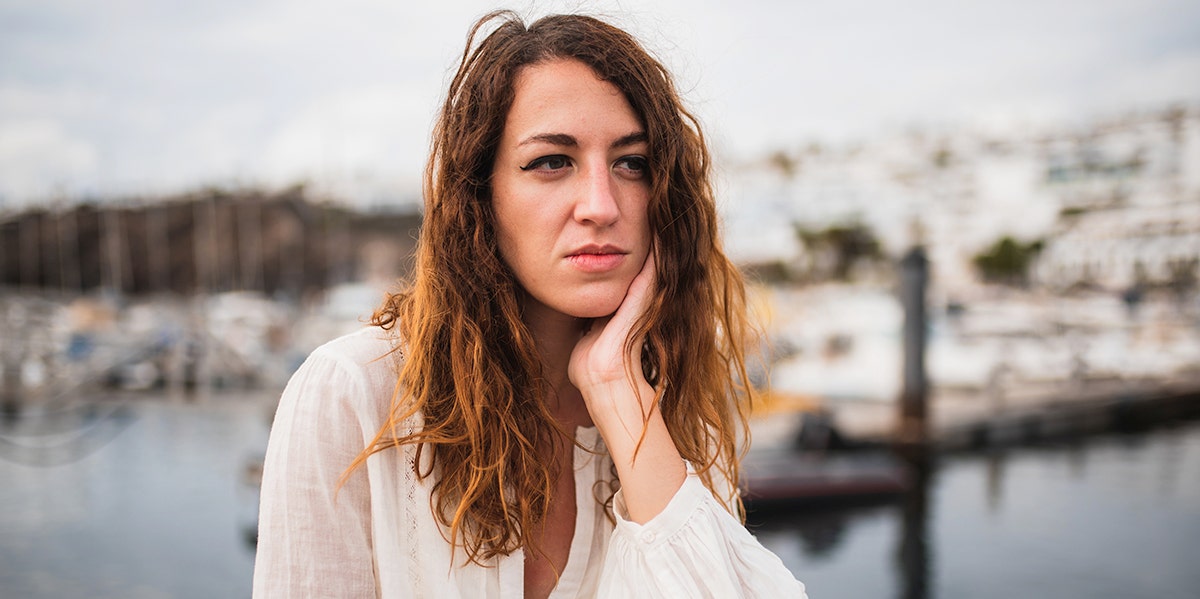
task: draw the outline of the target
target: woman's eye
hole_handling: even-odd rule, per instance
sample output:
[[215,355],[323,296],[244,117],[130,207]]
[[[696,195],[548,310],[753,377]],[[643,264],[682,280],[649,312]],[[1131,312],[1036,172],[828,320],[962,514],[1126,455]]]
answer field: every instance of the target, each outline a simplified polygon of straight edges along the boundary
[[644,177],[648,172],[648,161],[646,157],[637,155],[623,157],[617,160],[614,167],[632,177],[639,178]]
[[525,166],[520,167],[522,171],[543,170],[553,171],[566,168],[570,165],[570,161],[566,156],[560,155],[552,155],[537,158]]

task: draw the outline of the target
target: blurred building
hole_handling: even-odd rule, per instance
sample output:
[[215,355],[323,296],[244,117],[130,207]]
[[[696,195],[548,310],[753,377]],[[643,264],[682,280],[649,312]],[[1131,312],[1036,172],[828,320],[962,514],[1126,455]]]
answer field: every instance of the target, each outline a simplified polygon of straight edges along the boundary
[[1037,268],[1038,281],[1055,288],[1084,285],[1120,290],[1137,286],[1180,284],[1195,278],[1200,256],[1200,111],[1179,108],[1108,123],[1075,136],[1049,140],[1045,145],[1047,187],[1053,192],[1060,213]]
[[289,299],[341,284],[364,281],[383,287],[409,272],[421,216],[414,209],[357,211],[321,198],[315,198],[301,186],[274,192],[255,190],[204,190],[171,197],[78,204],[52,208],[42,207],[0,217],[0,287],[78,294],[98,290],[133,295],[163,293],[188,294],[249,290]]
[[1081,284],[1121,290],[1141,281],[1152,285],[1188,275],[1200,258],[1200,107],[1180,107],[1043,131],[1013,129],[989,133],[964,129],[904,132],[845,147],[832,148],[813,145],[779,152],[759,162],[740,165],[727,173],[723,205],[732,256],[740,263],[758,266],[774,263],[802,271],[822,259],[801,241],[797,232],[835,225],[862,224],[874,232],[886,254],[896,257],[913,243],[924,243],[933,262],[935,290],[951,296],[972,294],[981,283],[972,259],[1004,236],[1027,242],[1042,239],[1044,247],[1030,274],[1030,283],[1060,290]]

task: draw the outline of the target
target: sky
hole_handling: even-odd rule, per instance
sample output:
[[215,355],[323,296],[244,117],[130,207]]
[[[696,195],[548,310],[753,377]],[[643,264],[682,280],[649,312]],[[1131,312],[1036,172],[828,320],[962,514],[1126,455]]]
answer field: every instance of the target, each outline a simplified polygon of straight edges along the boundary
[[434,113],[472,21],[493,8],[507,7],[529,15],[582,11],[600,15],[633,32],[667,65],[709,134],[717,160],[732,164],[812,143],[840,144],[905,129],[966,127],[1000,131],[1071,123],[1200,99],[1200,3],[1189,0],[825,1],[715,0],[482,2],[473,0],[403,1],[166,0],[0,0],[0,210],[84,197],[106,199],[175,193],[204,186],[284,186],[303,181],[361,204],[416,201]]

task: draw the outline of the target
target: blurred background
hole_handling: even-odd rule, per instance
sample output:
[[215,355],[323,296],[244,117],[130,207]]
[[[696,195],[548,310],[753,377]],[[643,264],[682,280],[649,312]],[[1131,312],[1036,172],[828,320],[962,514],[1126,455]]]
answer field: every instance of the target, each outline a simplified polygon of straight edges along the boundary
[[[666,2],[537,2],[506,5],[531,15],[576,10],[598,14],[635,33],[667,64],[711,139],[728,251],[751,280],[751,300],[766,332],[745,488],[752,529],[818,597],[1193,597],[1200,577],[1194,566],[1200,534],[1200,4],[1180,0],[1010,1]],[[421,216],[420,183],[434,112],[472,21],[499,4],[453,0],[435,3],[127,0],[109,3],[0,0],[0,481],[0,597],[246,597],[250,591],[261,458],[281,386],[313,347],[358,326],[390,286],[406,275]]]

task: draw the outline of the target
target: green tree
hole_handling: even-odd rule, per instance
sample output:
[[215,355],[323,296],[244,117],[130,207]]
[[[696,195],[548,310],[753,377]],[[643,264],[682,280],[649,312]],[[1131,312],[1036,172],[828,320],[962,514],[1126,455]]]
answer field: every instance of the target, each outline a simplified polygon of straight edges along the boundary
[[831,255],[832,262],[827,271],[814,273],[818,278],[830,278],[840,280],[849,280],[853,267],[861,262],[876,262],[884,258],[881,246],[873,230],[862,222],[854,222],[846,224],[836,225],[820,230],[810,230],[798,224],[794,225],[796,236],[809,252],[815,255]]
[[1009,236],[1004,236],[973,258],[973,263],[980,275],[985,281],[1018,286],[1027,285],[1029,278],[1029,269],[1044,247],[1043,240],[1036,240],[1029,243],[1023,243]]

